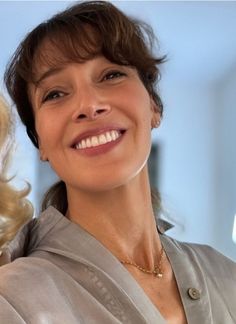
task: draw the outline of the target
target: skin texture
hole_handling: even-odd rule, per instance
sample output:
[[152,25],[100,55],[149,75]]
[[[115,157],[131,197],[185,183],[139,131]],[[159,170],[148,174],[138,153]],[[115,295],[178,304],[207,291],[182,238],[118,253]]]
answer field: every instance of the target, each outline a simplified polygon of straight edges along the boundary
[[[97,58],[82,64],[69,64],[54,74],[44,79],[36,90],[33,100],[36,120],[36,127],[39,137],[41,154],[44,159],[48,159],[55,170],[72,190],[79,190],[98,191],[109,190],[119,186],[133,178],[144,166],[150,151],[151,123],[153,112],[152,101],[134,69],[113,64],[102,58]],[[123,143],[107,154],[89,158],[71,148],[71,144],[76,137],[85,131],[113,124],[126,130]],[[43,99],[51,92],[53,91],[53,98]],[[114,174],[114,163],[116,163],[116,173]],[[103,111],[96,115],[98,109]]]
[[[48,161],[59,176],[66,184],[68,200],[68,210],[66,216],[74,222],[78,223],[95,237],[119,259],[126,259],[134,261],[144,267],[151,269],[158,263],[161,247],[160,239],[157,232],[152,207],[147,167],[147,161],[151,146],[151,128],[160,120],[160,116],[152,99],[140,79],[136,70],[130,67],[113,64],[103,57],[97,57],[83,63],[68,63],[53,70],[48,66],[36,65],[37,77],[40,82],[35,85],[29,85],[30,98],[33,106],[42,159]],[[153,286],[153,277],[149,277],[132,267],[126,266],[153,302],[159,309],[165,318],[169,319],[169,323],[185,323],[184,313],[175,279],[169,262],[165,256],[163,266],[165,276],[163,280],[156,280]],[[106,127],[112,127],[125,130],[121,140],[109,150],[92,156],[72,147],[72,143],[81,133]],[[163,288],[166,293],[161,295]],[[172,297],[171,308],[169,301]]]

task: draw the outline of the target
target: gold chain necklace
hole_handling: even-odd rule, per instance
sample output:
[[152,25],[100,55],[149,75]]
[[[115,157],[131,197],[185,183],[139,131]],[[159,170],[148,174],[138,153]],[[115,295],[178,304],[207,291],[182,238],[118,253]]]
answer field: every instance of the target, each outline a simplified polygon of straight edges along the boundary
[[154,276],[158,278],[162,278],[163,276],[162,263],[164,256],[164,250],[162,246],[160,254],[160,258],[157,265],[156,266],[155,265],[153,270],[146,269],[140,266],[134,262],[126,260],[122,260],[120,261],[123,265],[124,264],[130,265],[135,267],[139,270],[145,273],[154,275]]

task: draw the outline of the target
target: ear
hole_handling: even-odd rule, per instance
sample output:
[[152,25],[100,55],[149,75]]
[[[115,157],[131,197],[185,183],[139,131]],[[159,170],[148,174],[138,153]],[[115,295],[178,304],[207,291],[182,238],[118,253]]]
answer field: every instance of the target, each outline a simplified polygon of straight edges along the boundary
[[151,127],[152,129],[155,128],[159,127],[161,120],[161,115],[157,105],[155,101],[151,98],[151,111],[152,115],[151,122]]
[[40,154],[40,160],[43,162],[48,161],[48,160],[47,156],[42,152],[44,151],[39,150]]
[[39,150],[40,160],[43,161],[48,161],[47,155],[46,155],[44,150],[41,144],[40,140],[38,140]]

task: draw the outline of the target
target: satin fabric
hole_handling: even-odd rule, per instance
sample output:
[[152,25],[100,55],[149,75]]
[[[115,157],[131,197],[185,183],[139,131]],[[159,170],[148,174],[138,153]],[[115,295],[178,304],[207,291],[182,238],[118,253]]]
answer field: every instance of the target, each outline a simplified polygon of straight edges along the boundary
[[[37,219],[33,219],[24,225],[17,234],[13,241],[3,249],[0,258],[0,320],[1,324],[101,324],[119,324],[123,323],[132,324],[163,324],[167,323],[158,310],[132,276],[112,253],[90,234],[77,224],[73,223],[51,206]],[[187,319],[189,324],[236,324],[236,264],[232,261],[208,246],[178,242],[165,235],[160,235],[166,253],[171,263],[177,282]],[[191,294],[191,289],[195,289],[197,296]]]

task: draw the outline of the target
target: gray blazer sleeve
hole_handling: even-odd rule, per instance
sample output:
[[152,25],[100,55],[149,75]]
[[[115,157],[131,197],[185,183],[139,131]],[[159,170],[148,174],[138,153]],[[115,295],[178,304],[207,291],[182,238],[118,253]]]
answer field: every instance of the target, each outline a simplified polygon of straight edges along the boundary
[[0,295],[0,315],[1,323],[4,324],[26,324],[26,323],[23,319],[17,312],[14,308],[4,297]]

